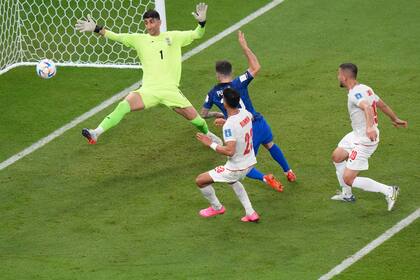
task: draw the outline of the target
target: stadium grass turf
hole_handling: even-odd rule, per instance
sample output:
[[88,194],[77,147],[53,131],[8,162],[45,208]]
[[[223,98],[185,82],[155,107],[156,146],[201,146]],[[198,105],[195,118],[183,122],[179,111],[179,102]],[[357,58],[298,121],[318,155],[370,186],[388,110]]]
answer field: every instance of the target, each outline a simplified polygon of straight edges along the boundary
[[389,280],[398,278],[403,279],[418,279],[420,270],[413,261],[420,259],[420,241],[417,234],[420,232],[420,221],[418,220],[403,230],[397,235],[393,237],[368,255],[363,258],[363,260],[355,264],[336,278],[341,280],[350,279],[380,279]]
[[[199,173],[224,162],[224,158],[205,148],[195,140],[193,127],[169,110],[162,108],[131,114],[117,127],[105,134],[97,146],[88,146],[79,134],[81,128],[94,126],[113,108],[108,108],[28,157],[0,172],[0,211],[2,219],[0,230],[0,276],[7,279],[316,279],[419,207],[418,172],[418,127],[419,81],[418,38],[413,35],[418,28],[419,4],[409,1],[402,4],[389,1],[345,1],[341,2],[296,0],[288,1],[243,28],[250,45],[257,54],[264,68],[250,88],[255,107],[264,114],[298,177],[298,183],[288,184],[284,193],[278,194],[257,182],[246,179],[244,183],[256,210],[262,215],[260,224],[244,224],[239,221],[244,211],[227,185],[216,185],[217,193],[227,208],[226,215],[207,220],[199,218],[196,212],[207,204],[194,185],[194,178]],[[355,191],[358,201],[353,204],[336,203],[329,200],[337,184],[329,153],[350,128],[347,115],[345,90],[337,88],[336,71],[339,63],[350,60],[360,65],[360,81],[368,84],[405,119],[413,124],[406,130],[394,130],[386,118],[380,113],[382,143],[370,162],[371,168],[365,175],[403,188],[394,212],[388,212],[382,195]],[[98,94],[85,104],[85,96],[97,80],[93,70],[63,68],[56,78],[60,88],[50,87],[50,106],[63,124],[111,95],[114,81],[98,85]],[[418,226],[416,222],[342,275],[343,279],[374,279],[386,270],[388,279],[401,277],[401,269],[388,269],[395,255],[405,261],[407,280],[418,275],[418,251],[406,248],[417,239]],[[182,89],[196,107],[201,107],[204,95],[214,82],[213,64],[216,59],[230,58],[238,75],[247,66],[233,34],[184,63]],[[48,133],[45,128],[56,129],[61,123],[53,123],[50,115],[27,127],[34,136],[23,141],[22,129],[15,131],[6,140],[17,139],[15,144],[2,141],[2,156],[7,156]],[[21,68],[0,76],[0,84],[35,79],[31,71]],[[65,89],[80,81],[80,90],[67,103],[73,113],[63,117],[58,102],[63,96],[71,97]],[[258,167],[265,171],[272,171],[284,181],[280,170],[265,151],[260,150]],[[108,70],[98,74],[129,76],[115,86],[115,91],[136,80],[137,71]],[[235,12],[238,19],[257,7],[237,6],[232,0],[226,8]],[[16,104],[15,109],[5,111],[8,119],[5,128],[14,127],[10,120],[24,122]],[[168,5],[180,27],[184,27],[178,13]],[[2,107],[8,99],[3,89],[0,95]],[[41,109],[31,105],[28,110],[34,114]]]

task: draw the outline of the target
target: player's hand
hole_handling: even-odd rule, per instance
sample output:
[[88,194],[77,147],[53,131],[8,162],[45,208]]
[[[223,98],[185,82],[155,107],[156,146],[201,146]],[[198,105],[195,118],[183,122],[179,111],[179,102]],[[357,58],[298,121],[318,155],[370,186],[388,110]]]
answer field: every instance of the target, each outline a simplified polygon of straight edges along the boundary
[[204,145],[209,146],[211,145],[213,141],[212,142],[211,138],[202,133],[197,133],[196,136],[197,139],[204,144]]
[[396,120],[392,120],[392,124],[396,127],[398,127],[396,128],[402,127],[406,128],[408,126],[408,122],[400,119],[398,118],[394,119]]
[[377,140],[377,132],[375,128],[374,127],[370,127],[366,129],[366,133],[369,139],[373,142]]
[[90,14],[89,14],[86,21],[84,20],[77,20],[77,22],[75,26],[76,29],[81,32],[92,32],[95,30],[96,26],[96,22],[92,19]]
[[245,48],[248,47],[247,42],[245,38],[245,37],[244,33],[240,30],[238,32],[238,40],[240,45]]
[[226,121],[224,118],[216,118],[214,121],[214,125],[220,127],[224,125]]
[[196,11],[194,12],[192,12],[192,14],[198,22],[202,22],[206,21],[206,14],[208,6],[204,3],[198,3],[196,7]]

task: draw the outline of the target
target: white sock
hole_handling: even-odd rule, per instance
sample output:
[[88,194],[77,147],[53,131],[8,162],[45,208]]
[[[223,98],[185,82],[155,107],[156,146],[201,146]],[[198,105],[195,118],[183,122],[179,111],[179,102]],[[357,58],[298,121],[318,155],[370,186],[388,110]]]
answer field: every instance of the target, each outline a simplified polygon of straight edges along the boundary
[[200,188],[200,190],[205,198],[209,201],[212,207],[216,210],[220,210],[222,207],[222,206],[215,193],[215,191],[211,184],[203,188]]
[[104,129],[102,127],[98,126],[97,128],[92,131],[96,134],[96,137],[99,137],[104,131]]
[[347,185],[344,181],[343,177],[344,171],[346,167],[346,161],[344,161],[339,163],[333,162],[334,164],[335,165],[337,178],[339,182],[339,184],[342,188],[343,194],[346,196],[350,196],[352,195],[352,191],[350,186]]
[[373,192],[380,192],[384,194],[385,195],[391,195],[392,193],[392,187],[375,181],[369,178],[363,177],[356,177],[353,183],[353,187],[356,187],[366,191]]
[[243,185],[238,181],[232,184],[231,183],[232,188],[243,206],[245,208],[246,214],[246,215],[250,215],[254,213],[255,211],[252,206],[246,191]]

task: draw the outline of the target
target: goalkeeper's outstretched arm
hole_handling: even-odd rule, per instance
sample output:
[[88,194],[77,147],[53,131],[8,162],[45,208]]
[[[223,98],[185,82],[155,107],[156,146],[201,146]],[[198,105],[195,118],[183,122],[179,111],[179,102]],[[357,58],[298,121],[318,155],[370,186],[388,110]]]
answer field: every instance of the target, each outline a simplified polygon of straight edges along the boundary
[[179,40],[182,47],[184,47],[192,43],[194,40],[199,39],[203,37],[205,32],[206,19],[206,15],[208,6],[204,3],[199,3],[196,7],[196,11],[191,13],[192,14],[198,22],[198,26],[193,30],[185,31],[176,31],[177,40]]
[[77,20],[77,22],[75,26],[78,31],[83,32],[94,32],[103,35],[105,34],[105,30],[103,26],[97,25],[95,21],[91,18],[91,16],[89,13],[86,20]]
[[96,23],[91,17],[91,15],[88,15],[86,20],[78,20],[75,27],[78,31],[83,32],[93,32],[103,36],[111,40],[120,42],[125,44],[125,38],[127,34],[118,34],[106,29],[102,26],[96,24]]
[[207,5],[204,3],[198,3],[196,7],[196,11],[194,12],[192,12],[192,14],[198,22],[200,26],[204,28],[206,21],[206,16],[208,5]]

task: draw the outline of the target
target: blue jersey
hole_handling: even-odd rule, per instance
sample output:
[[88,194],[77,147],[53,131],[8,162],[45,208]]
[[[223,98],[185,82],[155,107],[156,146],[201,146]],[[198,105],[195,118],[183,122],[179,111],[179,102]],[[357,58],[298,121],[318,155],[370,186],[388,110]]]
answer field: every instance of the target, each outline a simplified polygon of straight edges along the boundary
[[241,97],[240,104],[240,108],[246,108],[247,111],[251,112],[254,118],[253,121],[253,141],[254,151],[256,155],[258,153],[258,149],[261,144],[267,144],[273,140],[273,136],[270,127],[265,120],[262,115],[255,110],[250,99],[248,91],[248,87],[249,83],[253,80],[253,76],[247,71],[241,75],[237,77],[229,83],[220,83],[218,84],[210,90],[206,97],[205,103],[203,105],[204,108],[209,109],[214,105],[216,105],[224,115],[226,120],[227,114],[225,107],[224,109],[223,100],[223,90],[227,88],[232,88],[239,92]]
[[223,104],[223,90],[227,88],[232,88],[236,90],[240,95],[240,107],[243,108],[252,113],[254,119],[260,117],[260,113],[256,112],[252,104],[248,91],[248,87],[249,83],[253,80],[253,76],[247,71],[241,75],[237,77],[229,83],[220,83],[213,87],[209,92],[203,105],[204,108],[209,109],[214,105],[216,105],[224,115],[226,120],[227,116],[227,112]]

